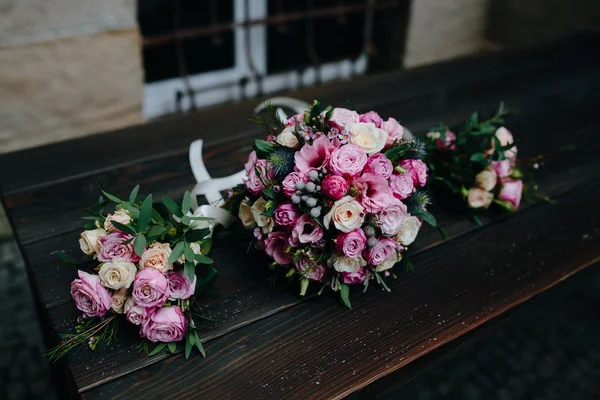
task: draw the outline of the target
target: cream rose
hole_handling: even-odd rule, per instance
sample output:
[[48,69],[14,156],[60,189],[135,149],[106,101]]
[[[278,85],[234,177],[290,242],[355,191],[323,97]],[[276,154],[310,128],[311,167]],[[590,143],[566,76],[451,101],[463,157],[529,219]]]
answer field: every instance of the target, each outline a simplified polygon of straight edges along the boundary
[[400,226],[399,232],[396,237],[396,241],[400,243],[405,246],[408,246],[413,243],[417,236],[421,226],[421,222],[417,218],[413,216],[409,216],[404,220]]
[[369,155],[379,152],[383,149],[386,144],[388,137],[388,133],[382,129],[377,128],[373,123],[348,123],[345,128],[350,133],[349,138],[349,142],[360,147]]
[[508,129],[504,127],[501,127],[496,130],[495,135],[498,139],[500,143],[503,147],[513,143],[514,139],[511,133]]
[[114,229],[114,227],[111,221],[115,221],[121,224],[126,225],[130,223],[132,219],[131,215],[128,211],[120,209],[113,214],[108,214],[104,223],[104,229],[109,232]]
[[134,263],[122,261],[114,261],[103,263],[99,271],[98,275],[104,287],[115,290],[118,290],[122,288],[129,288],[134,280],[137,270],[137,269]]
[[272,217],[269,217],[261,215],[265,210],[266,203],[265,199],[261,197],[255,201],[251,208],[251,212],[258,227],[262,228],[263,233],[266,234],[270,233],[273,229],[274,225],[274,221]]
[[[201,249],[199,244],[197,243],[191,243],[189,247],[193,250],[194,254],[201,254]],[[182,254],[178,260],[176,261],[180,264],[184,264],[186,260],[185,261],[185,256]],[[199,263],[198,262],[194,260],[194,264],[196,265]]]
[[172,264],[169,264],[168,261],[172,251],[168,243],[154,243],[143,253],[140,259],[139,264],[139,269],[141,270],[147,268],[153,268],[162,272],[165,273],[173,268]]
[[124,306],[127,299],[127,289],[123,288],[113,293],[111,300],[111,307],[113,311],[119,314],[123,314],[124,312]]
[[483,190],[489,191],[493,190],[496,185],[497,181],[497,174],[493,169],[489,168],[480,172],[475,178],[476,185],[480,188],[485,189]]
[[381,272],[390,269],[397,263],[402,259],[402,257],[398,252],[394,252],[391,256],[382,263],[376,266],[376,272]]
[[297,148],[299,144],[298,138],[294,135],[295,126],[290,126],[286,128],[277,136],[276,141],[279,144],[285,147],[292,148]]
[[95,229],[93,230],[87,230],[81,233],[79,242],[81,250],[84,254],[89,255],[96,254],[99,250],[99,239],[107,235],[107,232],[103,229]]
[[248,199],[244,199],[240,204],[239,211],[238,215],[243,225],[247,229],[253,229],[256,225],[253,214],[251,208],[248,204]]
[[339,272],[358,272],[360,268],[366,265],[366,261],[361,256],[355,257],[341,257],[335,254],[326,261],[331,268],[332,265],[334,269]]
[[467,196],[468,206],[471,208],[488,208],[491,203],[493,198],[493,194],[482,189],[478,188],[470,188]]
[[364,222],[365,215],[363,206],[358,203],[352,196],[345,196],[334,203],[329,213],[324,216],[323,224],[328,230],[330,227],[330,223],[333,221],[334,226],[341,231],[347,233],[362,226]]

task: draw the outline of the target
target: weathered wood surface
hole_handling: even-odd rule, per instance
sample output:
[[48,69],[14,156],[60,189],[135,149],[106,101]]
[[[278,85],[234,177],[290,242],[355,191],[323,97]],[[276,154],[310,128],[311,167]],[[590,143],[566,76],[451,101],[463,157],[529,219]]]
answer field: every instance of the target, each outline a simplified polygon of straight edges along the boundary
[[[571,193],[579,193],[600,175],[600,164],[597,159],[600,143],[594,135],[600,127],[595,117],[600,106],[598,64],[587,55],[600,45],[599,40],[584,40],[519,55],[499,55],[458,62],[439,67],[440,73],[434,67],[400,75],[368,78],[356,85],[333,91],[334,96],[357,99],[351,95],[357,93],[361,103],[380,111],[382,115],[407,116],[401,120],[412,129],[422,131],[440,121],[455,122],[464,119],[472,109],[493,107],[502,99],[521,113],[508,122],[518,141],[521,156],[543,153],[565,144],[577,144],[578,150],[541,169],[538,183],[545,194],[560,196],[560,208],[565,200],[571,201]],[[223,298],[205,301],[206,315],[220,321],[203,323],[203,340],[208,342],[209,359],[190,361],[194,368],[211,370],[215,381],[196,380],[211,387],[210,398],[223,394],[219,370],[245,377],[226,360],[246,359],[246,349],[259,361],[258,347],[268,350],[268,339],[259,338],[256,346],[228,347],[257,330],[267,332],[286,318],[298,322],[297,330],[312,331],[311,323],[302,321],[301,314],[318,307],[325,314],[362,324],[360,319],[337,306],[330,296],[302,301],[296,294],[296,287],[270,287],[261,261],[248,258],[241,248],[230,248],[222,245],[213,254],[221,275],[217,286],[225,291]],[[98,191],[95,175],[86,173],[43,186],[40,182],[23,189],[15,189],[4,199],[16,229],[42,308],[47,309],[48,321],[58,333],[72,329],[76,312],[68,294],[69,283],[74,277],[74,267],[60,262],[55,253],[58,249],[77,256],[80,208],[95,201]],[[94,396],[116,395],[124,386],[171,369],[178,370],[183,362],[181,355],[148,358],[135,351],[135,331],[123,331],[117,346],[95,352],[81,351],[67,358],[68,366],[78,391]],[[372,291],[367,299],[386,308],[416,301],[415,297],[405,297],[405,281],[427,293],[430,278],[429,257],[448,248],[466,252],[463,243],[473,243],[472,238],[518,220],[529,224],[540,206],[511,215],[483,221],[491,224],[482,230],[459,214],[438,208],[438,217],[453,239],[442,244],[437,232],[424,230],[412,250],[420,253],[415,259],[417,274],[402,274],[394,292],[386,298]],[[177,198],[194,183],[185,153],[173,152],[155,159],[144,159],[97,173],[103,184],[120,194],[127,193],[135,183],[141,183],[143,191]],[[232,133],[229,142],[210,135],[205,155],[209,169],[216,176],[237,172],[248,153],[252,139],[260,132],[250,129],[243,133]],[[509,308],[559,280],[554,274],[547,279],[541,272],[531,276],[535,289],[510,292],[513,299],[502,307]],[[317,358],[338,350],[332,342],[331,349],[314,347],[310,351],[299,347],[297,351],[315,362]],[[488,297],[469,298],[473,307],[489,307]],[[422,350],[405,358],[412,361],[440,343],[427,343]],[[453,281],[454,271],[441,267],[439,279]],[[469,331],[471,324],[462,331],[459,327],[446,333],[448,340]],[[391,92],[405,86],[424,90],[403,95]],[[191,133],[190,118],[181,118],[182,130]],[[320,387],[330,397],[338,388],[334,384]],[[255,388],[246,382],[245,387],[265,395],[277,393]],[[560,266],[567,275],[582,266]],[[249,380],[263,379],[260,368],[250,368],[257,377]],[[351,386],[355,390],[368,381],[360,380]],[[483,73],[473,65],[495,69]],[[475,276],[465,284],[474,285],[481,276]],[[367,304],[363,296],[359,296],[359,308]],[[282,339],[286,350],[295,343]],[[383,81],[388,86],[379,86],[381,93],[372,92]],[[579,210],[586,205],[579,194]],[[403,335],[424,332],[403,330]],[[342,372],[332,376],[348,379]],[[488,263],[490,271],[499,269]],[[555,239],[544,236],[541,242]],[[153,133],[159,123],[147,131]],[[372,346],[386,344],[373,341]],[[222,125],[214,130],[224,132]],[[246,114],[237,118],[246,121]],[[407,341],[420,339],[408,336]]]

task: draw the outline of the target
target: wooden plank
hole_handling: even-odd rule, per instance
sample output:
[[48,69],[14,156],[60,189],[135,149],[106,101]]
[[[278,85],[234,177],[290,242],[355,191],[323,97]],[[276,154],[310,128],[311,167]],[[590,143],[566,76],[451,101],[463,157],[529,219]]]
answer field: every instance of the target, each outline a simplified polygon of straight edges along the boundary
[[[248,114],[259,103],[260,99],[252,99],[241,103],[215,107],[197,112],[167,118],[147,124],[127,128],[111,132],[7,154],[0,156],[0,191],[6,195],[39,186],[45,186],[78,176],[97,174],[116,167],[144,161],[151,161],[185,151],[190,142],[202,136],[210,144],[223,143],[232,133],[254,135],[259,131],[247,123]],[[428,92],[435,92],[442,88],[494,77],[498,78],[515,70],[530,70],[532,75],[540,68],[564,65],[565,60],[576,59],[580,62],[598,47],[600,40],[599,35],[582,35],[530,50],[471,57],[408,71],[393,72],[372,77],[355,77],[351,80],[289,92],[282,94],[309,100],[327,94],[327,100],[337,104],[345,104],[346,99],[352,99],[359,109],[371,109],[376,105],[396,101],[400,98],[417,98]],[[119,143],[119,148],[124,148],[128,151],[115,151],[115,143]]]
[[[569,97],[578,95],[584,118],[592,112],[581,97],[593,96],[592,88],[598,86],[599,78],[596,73],[597,63],[588,62],[582,64],[570,65],[556,70],[542,64],[533,77],[528,67],[500,79],[496,77],[485,81],[476,81],[413,99],[387,104],[376,108],[383,115],[406,115],[402,122],[414,130],[425,130],[441,121],[454,122],[464,119],[475,107],[495,107],[500,100],[506,100],[511,107],[530,113],[532,109],[541,107],[540,101],[548,101],[556,106],[570,107]],[[8,196],[5,200],[19,240],[24,244],[43,239],[78,228],[80,224],[81,208],[96,201],[99,190],[95,177],[85,177],[52,186],[35,189]],[[119,194],[126,194],[135,183],[141,183],[143,191],[153,192],[158,195],[164,194],[179,197],[184,190],[192,187],[193,181],[186,155],[180,154],[172,157],[144,162],[108,171],[98,176],[105,186],[114,190]],[[206,163],[215,177],[236,172],[249,151],[252,138],[247,137],[207,147]],[[523,91],[514,91],[518,87]]]
[[600,182],[595,181],[561,197],[558,205],[541,205],[522,212],[420,255],[414,259],[422,268],[393,282],[393,294],[374,292],[355,298],[353,310],[343,310],[328,295],[309,301],[215,340],[209,347],[210,359],[172,357],[115,381],[93,388],[84,388],[83,399],[108,398],[122,399],[145,398],[204,398],[269,399],[307,398],[316,399],[342,398],[393,372],[545,290],[576,272],[600,260],[600,209],[594,205],[600,201]]

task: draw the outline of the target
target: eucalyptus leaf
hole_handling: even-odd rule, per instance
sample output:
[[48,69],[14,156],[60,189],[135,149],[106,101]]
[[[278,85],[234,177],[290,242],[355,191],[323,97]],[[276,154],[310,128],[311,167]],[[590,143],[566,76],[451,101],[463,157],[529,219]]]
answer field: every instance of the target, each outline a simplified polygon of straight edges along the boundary
[[183,253],[186,260],[186,261],[193,262],[194,260],[194,251],[189,247],[187,247],[184,249],[184,253]]
[[183,198],[182,205],[181,207],[184,214],[188,212],[190,210],[191,202],[191,195],[189,191],[186,191]]
[[146,239],[144,235],[140,234],[135,238],[134,245],[134,250],[137,255],[141,257],[144,252],[146,248]]
[[259,139],[256,139],[255,142],[254,146],[258,153],[267,154],[267,155],[271,153],[275,150],[275,145],[267,141]]
[[166,231],[166,228],[164,226],[158,225],[154,225],[148,230],[147,235],[149,237],[155,237],[159,236]]
[[134,235],[138,234],[137,233],[130,225],[125,225],[120,223],[113,220],[111,221],[110,221],[113,226],[114,227],[119,230],[123,232],[128,233]]
[[201,264],[212,264],[214,261],[210,258],[202,254],[195,254],[193,257],[194,260]]
[[187,334],[189,335],[186,335],[185,346],[185,358],[188,359],[191,353],[193,346],[193,345],[191,342],[191,335]]
[[203,346],[198,336],[197,332],[194,331],[195,339],[195,344],[198,349],[204,358],[205,356],[206,358],[206,354]]
[[215,219],[216,218],[208,217],[189,217],[190,220],[197,221],[214,221]]
[[345,284],[341,284],[340,287],[340,298],[343,304],[347,307],[351,309],[351,303],[349,299],[349,294],[350,290],[349,285]]
[[153,356],[157,354],[161,351],[166,347],[166,343],[160,343],[147,355],[149,356]]
[[183,253],[185,248],[185,244],[184,242],[180,242],[175,245],[175,246],[172,251],[171,254],[168,259],[168,264],[172,264],[176,262],[180,257]]
[[482,153],[475,153],[470,157],[470,161],[478,163],[485,163],[486,161],[485,155]]
[[61,260],[68,263],[75,265],[79,265],[83,263],[78,261],[72,257],[62,252],[58,252],[58,255]]
[[212,245],[212,239],[208,238],[207,238],[200,242],[200,247],[202,254],[207,254],[210,252]]
[[106,192],[107,191],[102,190],[102,192],[107,198],[116,203],[119,204],[123,202],[123,200],[122,200],[116,196]]
[[131,203],[135,203],[136,200],[138,195],[139,189],[139,184],[134,187],[129,196],[129,202]]
[[90,220],[104,222],[105,218],[100,216],[86,216],[81,218],[84,220]]
[[184,276],[186,276],[189,278],[190,282],[193,282],[195,273],[195,267],[194,263],[189,261],[185,261],[184,266]]
[[171,342],[167,344],[167,346],[169,350],[171,353],[175,353],[176,349],[176,347],[177,347],[175,342]]
[[309,280],[305,277],[301,277],[300,280],[300,296],[304,296],[306,294],[309,284]]
[[418,209],[413,212],[413,215],[422,219],[430,225],[434,227],[437,227],[437,222],[434,216],[430,213],[429,212],[422,209]]
[[139,232],[142,232],[146,230],[151,219],[152,213],[152,196],[150,193],[145,199],[142,205],[140,212],[139,218],[137,222],[137,227]]
[[94,222],[91,222],[87,223],[82,227],[86,230],[91,230],[96,229],[96,226]]
[[188,242],[196,242],[200,241],[210,234],[210,229],[208,228],[203,228],[201,229],[195,229],[190,231],[186,233],[185,237]]
[[190,217],[185,215],[181,218],[181,222],[185,225],[189,225],[191,221]]
[[180,218],[184,215],[182,211],[179,206],[174,201],[169,198],[165,196],[162,199],[163,203],[172,214]]

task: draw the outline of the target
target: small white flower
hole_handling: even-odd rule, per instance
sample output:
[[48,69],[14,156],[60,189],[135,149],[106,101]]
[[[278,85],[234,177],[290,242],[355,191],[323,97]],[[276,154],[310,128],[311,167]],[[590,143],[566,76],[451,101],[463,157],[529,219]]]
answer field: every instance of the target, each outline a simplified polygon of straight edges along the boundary
[[285,147],[291,148],[293,149],[298,147],[299,143],[298,139],[294,133],[295,126],[286,127],[277,137],[275,141],[279,144]]

